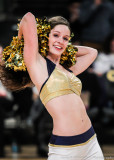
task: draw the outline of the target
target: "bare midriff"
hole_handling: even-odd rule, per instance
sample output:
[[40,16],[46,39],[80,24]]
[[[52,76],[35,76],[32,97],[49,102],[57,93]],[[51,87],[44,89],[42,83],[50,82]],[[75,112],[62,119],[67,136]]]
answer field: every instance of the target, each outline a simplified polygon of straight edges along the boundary
[[52,116],[53,120],[53,129],[52,133],[55,135],[62,136],[69,136],[78,135],[83,133],[87,131],[91,126],[91,122],[86,112],[86,109],[82,100],[81,97],[75,94],[67,94],[69,95],[65,95],[57,97],[51,100],[46,104],[46,108],[51,116]]

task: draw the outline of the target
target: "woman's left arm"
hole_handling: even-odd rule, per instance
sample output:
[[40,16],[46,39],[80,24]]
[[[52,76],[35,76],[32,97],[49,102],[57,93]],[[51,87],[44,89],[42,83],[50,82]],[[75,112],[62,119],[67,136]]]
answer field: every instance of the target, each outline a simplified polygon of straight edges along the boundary
[[98,53],[96,49],[90,47],[80,46],[74,46],[78,48],[78,51],[76,55],[76,59],[77,61],[75,65],[69,68],[73,71],[73,72],[76,76],[77,75],[81,73],[89,67],[93,62],[96,58]]

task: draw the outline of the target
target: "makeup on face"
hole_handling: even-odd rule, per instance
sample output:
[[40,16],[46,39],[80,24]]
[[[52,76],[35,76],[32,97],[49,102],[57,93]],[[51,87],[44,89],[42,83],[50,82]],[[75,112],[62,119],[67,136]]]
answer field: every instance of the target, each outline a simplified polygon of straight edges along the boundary
[[54,27],[51,31],[49,37],[49,49],[51,53],[56,54],[62,54],[63,52],[66,48],[68,44],[70,37],[70,31],[68,27],[64,25],[58,25]]

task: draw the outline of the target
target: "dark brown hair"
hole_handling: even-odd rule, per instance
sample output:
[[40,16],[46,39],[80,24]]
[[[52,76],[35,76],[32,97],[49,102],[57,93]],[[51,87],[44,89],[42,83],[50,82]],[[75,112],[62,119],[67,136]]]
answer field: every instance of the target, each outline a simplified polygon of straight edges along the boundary
[[[15,72],[15,71],[10,69],[9,71],[9,69],[5,67],[5,63],[3,60],[1,64],[0,62],[0,79],[2,83],[8,90],[12,90],[13,91],[23,89],[27,87],[31,87],[34,86],[30,78],[28,71],[19,71]],[[49,19],[50,25],[51,25],[51,29],[53,29],[55,26],[60,24],[68,26],[68,27],[70,30],[70,26],[68,21],[64,18],[60,16],[55,16],[57,17],[53,17]]]
[[48,20],[50,22],[51,28],[52,29],[57,25],[64,25],[68,26],[69,30],[71,30],[70,25],[70,24],[64,17],[60,16],[56,16],[51,18]]
[[27,71],[19,71],[15,72],[15,71],[10,69],[10,70],[4,66],[6,65],[2,63],[0,65],[0,79],[3,85],[9,90],[10,90],[14,91],[23,89],[27,87],[31,87],[34,86]]

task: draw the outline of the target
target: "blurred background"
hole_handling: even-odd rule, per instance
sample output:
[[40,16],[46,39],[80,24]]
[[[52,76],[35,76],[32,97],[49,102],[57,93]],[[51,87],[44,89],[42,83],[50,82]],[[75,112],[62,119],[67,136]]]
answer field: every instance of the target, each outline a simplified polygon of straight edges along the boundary
[[[78,76],[82,80],[83,87],[81,96],[83,100],[88,114],[92,122],[96,132],[100,144],[106,159],[114,160],[114,1],[112,0],[44,0],[0,0],[0,51],[1,53],[4,47],[10,44],[12,37],[17,35],[17,27],[18,19],[21,19],[26,12],[31,12],[36,16],[34,17],[42,18],[45,16],[48,18],[59,15],[64,17],[70,21],[72,31],[75,35],[72,39],[72,43],[78,45],[83,45],[93,47],[98,50],[98,56],[94,63],[84,72]],[[47,157],[48,148],[47,148],[52,129],[52,120],[50,116],[41,102],[39,98],[38,93],[36,88],[27,88],[21,91],[15,92],[8,92],[0,82],[0,158],[15,159],[46,159]]]

